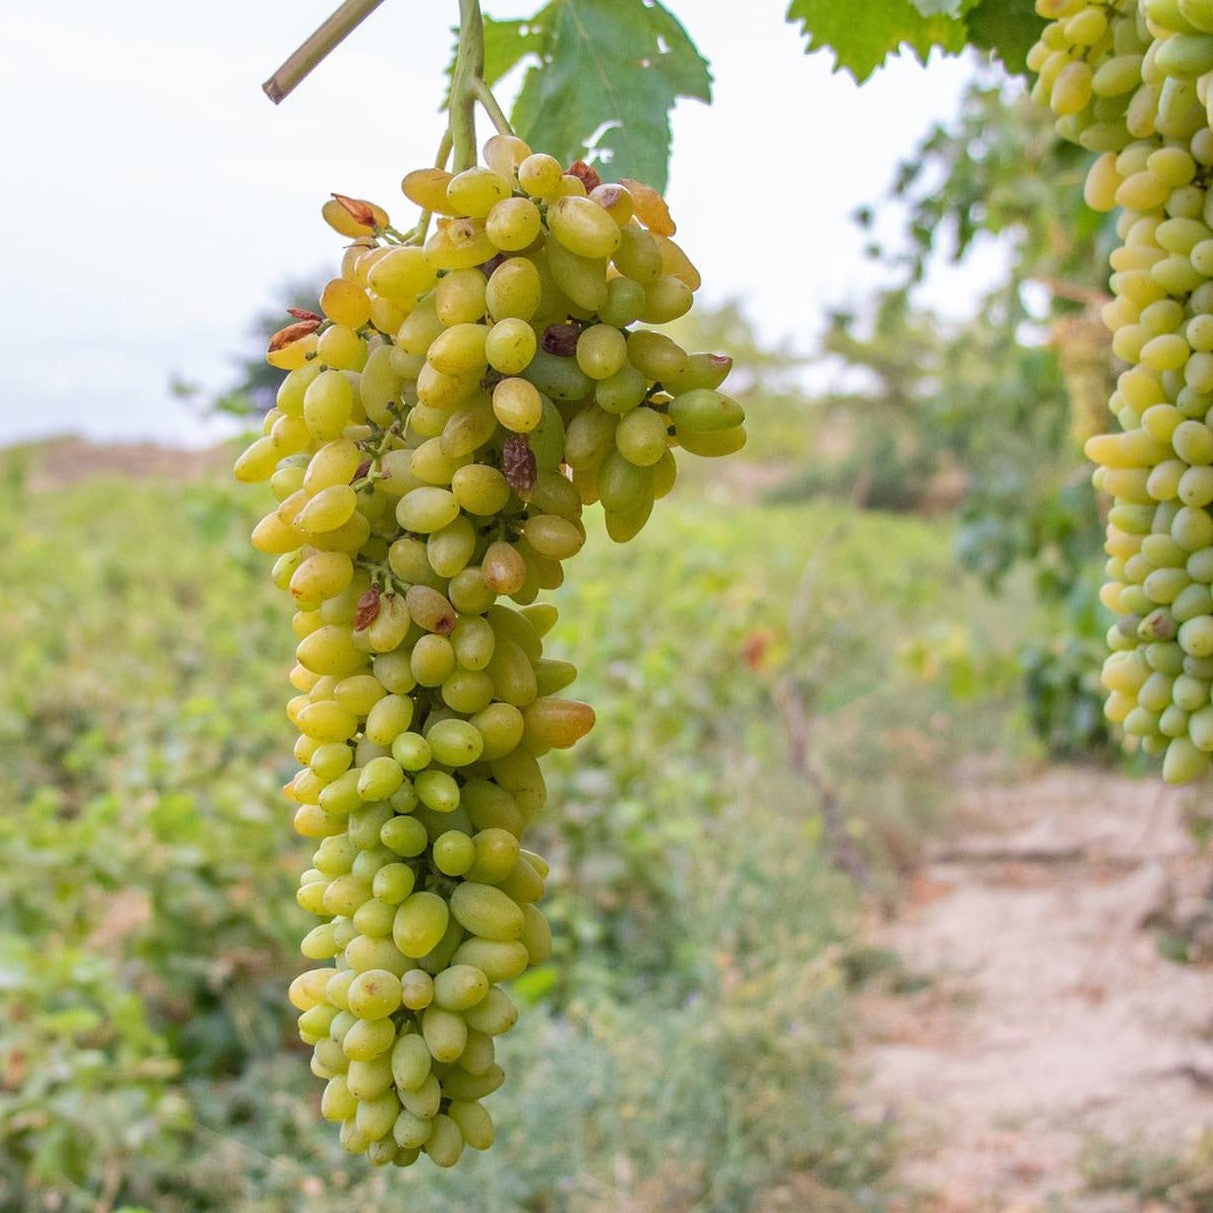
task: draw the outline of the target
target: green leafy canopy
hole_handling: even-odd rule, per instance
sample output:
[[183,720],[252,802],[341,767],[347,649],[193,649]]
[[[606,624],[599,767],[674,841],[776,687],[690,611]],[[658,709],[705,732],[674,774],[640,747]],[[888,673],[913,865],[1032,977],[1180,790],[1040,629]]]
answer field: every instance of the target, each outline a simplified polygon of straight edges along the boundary
[[491,85],[523,62],[528,66],[511,117],[518,134],[534,146],[570,161],[580,158],[609,166],[613,177],[633,177],[663,191],[667,184],[671,137],[670,112],[679,97],[711,102],[711,78],[707,63],[677,18],[657,0],[553,0],[532,17],[512,20],[485,19],[485,77]]
[[[506,19],[484,17],[485,79],[492,86],[517,68],[525,71],[511,117],[517,133],[534,146],[569,162],[582,158],[606,167],[612,177],[634,177],[664,192],[667,185],[671,143],[670,113],[680,97],[710,102],[712,80],[708,63],[676,16],[658,0],[550,0],[531,16]],[[1010,71],[1024,71],[1026,54],[1043,26],[1031,0],[790,0],[786,20],[801,27],[809,52],[825,48],[833,53],[837,69],[849,71],[860,84],[891,56],[906,47],[924,63],[933,48],[955,55],[970,46],[997,56]]]
[[808,41],[807,50],[829,49],[834,53],[837,70],[848,70],[860,84],[890,57],[906,46],[924,63],[935,46],[949,54],[961,53],[968,45],[996,54],[1010,71],[1023,71],[1027,52],[1043,25],[1031,0],[791,0],[786,20],[800,25]]

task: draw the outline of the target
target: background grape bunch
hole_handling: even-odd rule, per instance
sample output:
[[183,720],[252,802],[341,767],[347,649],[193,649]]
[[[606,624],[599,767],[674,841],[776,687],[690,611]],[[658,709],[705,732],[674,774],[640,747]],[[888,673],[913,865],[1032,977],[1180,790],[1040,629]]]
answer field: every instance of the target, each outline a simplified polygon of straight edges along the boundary
[[1111,651],[1103,670],[1107,716],[1147,752],[1165,754],[1163,774],[1171,782],[1185,782],[1207,771],[1213,751],[1213,457],[1213,122],[1213,5],[1206,0],[1151,0],[1093,4],[1080,0],[1038,0],[1037,12],[1052,19],[1028,58],[1038,75],[1033,94],[1058,114],[1058,133],[1099,154],[1087,173],[1085,197],[1098,211],[1119,211],[1115,227],[1121,243],[1111,254],[1113,300],[1103,308],[1116,356],[1126,364],[1109,403],[1122,432],[1090,438],[1086,454],[1096,463],[1095,484],[1114,499],[1107,520],[1105,605],[1119,616],[1106,637]]
[[742,408],[718,389],[732,364],[727,356],[688,352],[652,328],[687,313],[700,276],[672,237],[676,229],[660,196],[638,182],[605,184],[581,162],[570,170],[511,136],[497,135],[484,148],[485,163],[453,174],[440,167],[406,175],[403,192],[424,211],[419,227],[401,236],[377,205],[337,195],[324,206],[325,218],[351,242],[315,313],[301,311],[272,341],[268,360],[289,372],[257,438],[235,464],[238,480],[268,481],[277,503],[253,530],[253,546],[277,557],[272,580],[296,602],[297,660],[287,714],[301,733],[294,752],[303,767],[287,786],[297,831],[318,844],[297,891],[300,905],[324,919],[302,942],[303,955],[318,964],[294,981],[290,994],[324,1088],[322,1115],[340,1124],[343,1146],[379,1164],[409,1165],[424,1151],[440,1166],[454,1165],[465,1146],[488,1148],[494,1127],[481,1101],[505,1080],[492,1043],[518,1016],[502,984],[549,957],[552,936],[538,908],[548,866],[519,842],[547,796],[538,756],[576,743],[594,724],[590,706],[559,696],[577,671],[542,652],[557,611],[537,597],[562,583],[563,566],[584,543],[583,509],[600,502],[611,538],[632,539],[676,480],[675,446],[705,457],[728,454],[745,444]]

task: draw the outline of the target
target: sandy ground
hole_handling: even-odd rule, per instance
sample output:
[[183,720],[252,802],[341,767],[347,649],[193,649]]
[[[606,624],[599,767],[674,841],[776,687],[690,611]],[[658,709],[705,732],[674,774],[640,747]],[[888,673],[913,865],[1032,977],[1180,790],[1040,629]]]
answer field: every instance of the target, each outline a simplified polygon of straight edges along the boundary
[[976,786],[964,794],[958,836],[936,850],[895,922],[874,929],[873,942],[897,950],[908,972],[927,979],[916,993],[873,992],[864,998],[855,1100],[866,1114],[892,1120],[902,1143],[898,1185],[922,1195],[906,1207],[938,1213],[1109,1213],[1140,1208],[1133,1195],[1084,1195],[1083,1161],[1096,1141],[1121,1142],[1128,1150],[1179,1153],[1201,1129],[1213,1126],[1213,968],[1169,962],[1158,953],[1160,925],[1209,912],[1210,865],[1199,858],[1183,817],[1195,794],[1095,771],[1053,768],[1029,782],[1009,787]]

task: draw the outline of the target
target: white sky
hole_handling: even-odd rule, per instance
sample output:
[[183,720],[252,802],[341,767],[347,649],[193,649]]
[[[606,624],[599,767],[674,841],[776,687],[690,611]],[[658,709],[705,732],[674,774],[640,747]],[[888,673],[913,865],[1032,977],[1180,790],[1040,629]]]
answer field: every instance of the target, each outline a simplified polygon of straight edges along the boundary
[[[406,227],[409,211],[397,187],[405,170],[430,163],[442,126],[437,111],[456,0],[390,0],[279,108],[264,99],[259,83],[335,5],[335,0],[208,0],[202,3],[6,0],[0,13],[0,229],[7,233],[0,265],[0,442],[72,430],[100,438],[146,438],[194,444],[220,435],[169,395],[172,374],[215,388],[226,386],[249,319],[286,281],[333,269],[342,243],[319,219],[319,205],[332,189],[380,201]],[[674,0],[672,5],[714,67],[715,104],[681,103],[675,113],[671,203],[682,241],[703,272],[705,299],[742,296],[763,333],[811,349],[826,307],[862,301],[880,279],[849,216],[856,206],[882,196],[898,159],[912,150],[931,122],[952,115],[970,68],[956,61],[897,62],[862,89],[830,70],[826,56],[804,57],[799,33],[783,21],[784,0],[749,0],[744,21],[724,0]],[[997,263],[993,250],[968,271],[935,281],[931,301],[963,315]],[[485,12],[503,18],[533,11],[538,0],[486,0]]]

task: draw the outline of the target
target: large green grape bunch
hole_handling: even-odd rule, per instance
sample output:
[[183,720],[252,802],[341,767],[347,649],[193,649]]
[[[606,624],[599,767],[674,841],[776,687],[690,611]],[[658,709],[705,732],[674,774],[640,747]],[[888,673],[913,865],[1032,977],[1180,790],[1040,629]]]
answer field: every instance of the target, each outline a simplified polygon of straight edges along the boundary
[[1107,717],[1146,752],[1163,754],[1163,777],[1181,783],[1205,773],[1213,756],[1213,421],[1213,86],[1213,0],[1122,0],[1096,4],[1081,0],[1037,0],[1037,11],[1051,19],[1028,62],[1038,73],[1034,94],[1057,113],[1059,133],[1098,154],[1086,177],[1085,197],[1096,211],[1119,211],[1115,227],[1122,244],[1111,253],[1113,300],[1103,308],[1116,356],[1126,365],[1109,403],[1121,432],[1092,437],[1085,452],[1097,465],[1093,482],[1113,499],[1108,515],[1103,603],[1119,617],[1108,632],[1109,656],[1103,668]]
[[520,842],[547,797],[538,756],[581,739],[594,722],[590,706],[559,696],[576,670],[542,651],[557,610],[536,598],[562,584],[563,566],[585,543],[584,508],[600,502],[611,538],[631,540],[675,481],[674,446],[703,456],[726,455],[744,445],[743,410],[718,389],[732,363],[724,355],[689,353],[653,328],[687,313],[699,281],[659,195],[637,183],[605,184],[580,162],[570,170],[511,136],[493,136],[481,167],[410,172],[403,193],[438,221],[401,238],[378,206],[337,195],[323,209],[330,224],[352,241],[315,314],[303,312],[271,342],[270,362],[289,371],[259,436],[235,463],[238,480],[268,481],[277,503],[253,530],[253,546],[277,557],[272,580],[295,599],[298,647],[287,714],[300,733],[294,752],[303,767],[287,786],[297,832],[317,843],[311,866],[300,878],[299,904],[322,919],[301,944],[313,967],[289,991],[323,1088],[322,1114],[339,1124],[343,1146],[379,1164],[411,1165],[423,1150],[440,1166],[454,1165],[465,1146],[489,1147],[494,1126],[481,1101],[503,1082],[493,1042],[518,1016],[502,984],[549,958],[552,937],[537,903],[549,868]]

